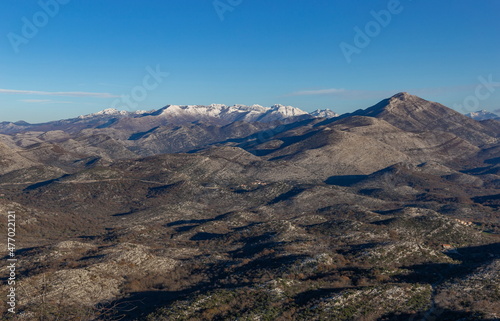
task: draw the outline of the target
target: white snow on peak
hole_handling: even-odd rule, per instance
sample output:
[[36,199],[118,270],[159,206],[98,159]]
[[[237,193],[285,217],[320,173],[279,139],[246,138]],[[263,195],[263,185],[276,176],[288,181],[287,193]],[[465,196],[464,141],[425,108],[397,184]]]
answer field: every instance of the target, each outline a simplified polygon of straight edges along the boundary
[[121,115],[125,116],[130,114],[129,112],[121,110],[121,111],[114,108],[108,108],[101,111],[94,113],[86,115],[82,115],[77,118],[81,118],[80,119],[95,117],[95,116],[112,115]]
[[227,122],[240,121],[266,121],[281,120],[290,117],[308,114],[300,109],[289,106],[277,105],[270,107],[264,107],[260,105],[254,105],[250,106],[239,104],[229,106],[222,104],[212,104],[207,106],[201,105],[188,105],[184,106],[170,105],[164,108],[161,115],[165,117],[176,118],[199,120],[210,119],[219,119]]
[[483,120],[499,118],[499,114],[498,116],[497,114],[483,109],[475,112],[471,112],[466,114],[465,115],[475,120],[479,121]]
[[129,113],[126,111],[121,111],[114,108],[107,108],[109,109],[105,109],[94,114],[99,115],[126,115]]
[[329,109],[321,109],[323,110],[318,109],[314,111],[309,114],[314,117],[329,118],[334,118],[340,116],[339,114]]
[[[267,107],[255,104],[250,106],[241,104],[237,104],[230,106],[222,104],[211,104],[209,105],[168,105],[158,110],[154,110],[148,111],[142,110],[131,112],[110,108],[88,115],[80,116],[80,118],[87,118],[112,115],[123,116],[141,117],[141,115],[153,117],[162,117],[170,121],[175,121],[188,122],[210,120],[226,123],[237,121],[241,121],[252,122],[256,121],[263,122],[269,122],[283,120],[293,117],[304,116],[308,116],[308,113],[298,108],[277,104]],[[339,115],[328,110],[321,111],[321,115],[310,114],[314,117],[326,117],[327,113],[331,118]]]
[[212,104],[208,107],[215,108],[220,108],[218,109],[226,108],[227,106],[223,104]]
[[136,115],[140,115],[152,112],[153,111],[139,110],[131,112],[123,110],[119,110],[115,108],[108,108],[98,112],[79,116],[78,118],[82,119],[94,117],[99,116],[105,116],[116,115],[123,116]]
[[303,115],[307,114],[307,112],[301,110],[301,109],[290,106],[285,106],[280,104],[276,104],[271,107],[271,109],[272,109],[279,112],[288,117]]

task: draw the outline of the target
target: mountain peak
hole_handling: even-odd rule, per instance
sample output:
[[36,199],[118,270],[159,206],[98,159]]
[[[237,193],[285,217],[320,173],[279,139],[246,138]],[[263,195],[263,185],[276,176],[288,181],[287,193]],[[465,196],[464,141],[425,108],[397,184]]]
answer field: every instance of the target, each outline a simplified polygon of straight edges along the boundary
[[394,126],[407,131],[419,132],[433,130],[438,130],[444,132],[450,132],[463,139],[477,145],[482,145],[498,141],[495,133],[485,134],[485,128],[480,124],[460,113],[439,103],[425,100],[417,96],[412,95],[405,92],[401,92],[365,110],[359,110],[350,115],[368,116],[378,118],[386,121]]
[[314,117],[328,118],[332,118],[339,117],[340,115],[329,109],[318,109],[314,111],[309,114]]
[[27,122],[23,120],[19,120],[19,121],[13,123],[14,125],[21,126],[27,126],[31,125]]
[[495,113],[483,109],[475,112],[471,112],[464,115],[466,116],[473,119],[478,121],[490,119],[499,119],[500,117]]
[[124,116],[135,115],[139,115],[147,113],[147,111],[143,110],[138,110],[133,112],[129,112],[124,110],[119,110],[115,108],[106,108],[106,109],[99,111],[98,112],[79,116],[78,118],[82,119],[95,117],[98,116]]
[[410,98],[413,98],[417,96],[412,95],[407,92],[400,92],[396,94],[391,97],[391,99],[394,98],[400,99],[402,100]]
[[105,109],[94,114],[97,115],[115,115],[119,114],[123,115],[129,113],[125,111],[121,111],[117,109],[113,108],[109,108]]
[[410,103],[415,103],[415,105],[419,105],[420,103],[425,102],[425,100],[415,95],[410,94],[407,92],[400,92],[388,98],[389,104],[389,105],[392,104],[397,103],[395,104],[403,103],[404,101],[405,104]]

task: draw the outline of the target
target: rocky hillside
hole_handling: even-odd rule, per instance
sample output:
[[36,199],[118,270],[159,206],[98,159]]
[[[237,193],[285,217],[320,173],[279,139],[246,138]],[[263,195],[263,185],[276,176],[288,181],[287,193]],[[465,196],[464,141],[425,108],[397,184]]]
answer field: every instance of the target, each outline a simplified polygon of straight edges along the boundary
[[110,111],[93,117],[109,117],[119,119],[108,126],[81,128],[73,123],[68,129],[19,132],[0,136],[0,194],[1,228],[6,230],[6,212],[15,210],[18,266],[18,302],[19,320],[420,320],[495,320],[499,319],[500,203],[500,148],[495,121],[478,122],[440,105],[402,92],[365,110],[334,118],[306,118],[295,121],[248,122],[240,119],[225,125],[207,121],[159,125],[145,122],[147,111],[132,117]]

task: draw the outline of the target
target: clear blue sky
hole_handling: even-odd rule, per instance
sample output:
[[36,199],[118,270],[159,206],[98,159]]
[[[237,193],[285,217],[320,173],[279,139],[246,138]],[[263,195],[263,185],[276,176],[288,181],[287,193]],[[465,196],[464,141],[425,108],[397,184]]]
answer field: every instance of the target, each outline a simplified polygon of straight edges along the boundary
[[[156,109],[169,104],[259,104],[267,106],[277,103],[292,105],[308,111],[318,108],[328,108],[341,113],[367,107],[399,91],[406,91],[460,110],[463,104],[493,111],[500,108],[500,81],[500,0],[467,1],[403,0],[376,1],[370,0],[217,0],[135,0],[40,0],[2,0],[0,6],[0,121],[24,120],[38,122],[71,117],[98,111],[112,106],[121,109]],[[366,30],[368,26],[369,43],[355,42],[356,30]],[[371,11],[389,10],[383,22],[377,22]],[[58,9],[51,5],[44,9],[39,3],[61,2]],[[353,49],[346,59],[341,47]],[[488,88],[482,87],[480,77],[486,82],[493,82]],[[155,78],[149,75],[157,68],[161,71]],[[130,95],[128,102],[122,95]]]

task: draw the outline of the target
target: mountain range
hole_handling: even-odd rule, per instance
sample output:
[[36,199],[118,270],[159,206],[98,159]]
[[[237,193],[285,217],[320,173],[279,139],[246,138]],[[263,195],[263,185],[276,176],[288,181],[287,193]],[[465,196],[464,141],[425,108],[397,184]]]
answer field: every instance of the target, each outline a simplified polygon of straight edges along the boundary
[[19,218],[17,235],[21,244],[16,254],[21,261],[19,286],[28,294],[18,300],[22,310],[39,320],[70,320],[118,318],[133,320],[400,320],[433,318],[443,320],[498,320],[500,245],[500,123],[497,119],[476,120],[444,106],[407,93],[399,93],[368,108],[341,115],[319,110],[310,114],[288,106],[170,106],[154,111],[125,112],[112,109],[76,118],[40,124],[0,123],[0,209],[15,210]]
[[170,105],[157,110],[145,111],[141,110],[132,112],[109,108],[98,112],[69,119],[37,124],[30,124],[24,121],[0,123],[0,134],[11,134],[29,131],[41,131],[62,130],[68,132],[74,132],[89,128],[112,128],[142,130],[147,130],[156,126],[177,125],[200,122],[216,125],[227,125],[236,121],[269,123],[274,122],[290,122],[317,117],[331,118],[340,116],[328,109],[314,111],[310,114],[292,106],[276,105],[265,107],[258,105],[247,106],[243,105],[228,106],[220,104],[213,104],[208,106],[198,105],[188,105],[184,106]]
[[487,111],[488,110],[479,110],[479,111],[467,113],[466,116],[478,121],[490,119],[499,119],[500,117],[500,116],[495,113]]

